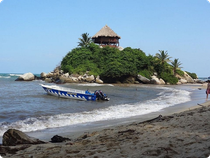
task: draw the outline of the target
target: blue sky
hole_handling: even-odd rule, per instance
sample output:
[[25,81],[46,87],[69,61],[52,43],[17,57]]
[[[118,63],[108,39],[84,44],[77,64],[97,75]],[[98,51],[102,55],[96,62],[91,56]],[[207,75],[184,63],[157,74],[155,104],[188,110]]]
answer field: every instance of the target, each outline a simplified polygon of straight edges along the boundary
[[111,28],[121,37],[120,42],[120,46],[124,47],[139,48],[147,54],[155,55],[160,50],[166,50],[172,59],[179,58],[182,64],[182,70],[194,72],[200,77],[210,76],[210,69],[208,65],[210,53],[210,3],[206,0],[122,0],[108,0],[104,1],[94,0],[24,0],[0,0],[0,73],[23,73],[30,72],[34,73],[49,72],[53,70],[61,61],[64,56],[78,45],[78,39],[82,33],[87,33],[91,36],[95,35],[99,30],[107,24]]

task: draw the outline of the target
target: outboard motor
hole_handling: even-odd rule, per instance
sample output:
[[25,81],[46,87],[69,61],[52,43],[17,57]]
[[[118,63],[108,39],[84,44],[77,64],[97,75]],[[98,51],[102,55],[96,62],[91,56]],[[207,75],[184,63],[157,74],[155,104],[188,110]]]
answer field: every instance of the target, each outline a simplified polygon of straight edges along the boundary
[[96,95],[97,100],[100,100],[109,101],[109,98],[100,90],[96,90],[94,94]]

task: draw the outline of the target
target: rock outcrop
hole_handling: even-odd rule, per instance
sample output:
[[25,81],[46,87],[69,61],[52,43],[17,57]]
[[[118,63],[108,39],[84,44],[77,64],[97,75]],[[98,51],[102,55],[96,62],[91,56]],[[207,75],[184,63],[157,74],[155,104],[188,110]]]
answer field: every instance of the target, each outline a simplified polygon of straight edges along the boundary
[[39,75],[41,76],[40,78],[46,82],[51,83],[51,82],[58,83],[83,83],[81,82],[96,83],[102,84],[104,83],[100,78],[98,75],[95,79],[94,75],[89,75],[87,70],[87,72],[84,75],[72,74],[71,75],[68,73],[63,74],[62,72],[55,72],[45,73],[43,72]]
[[96,83],[101,84],[103,84],[103,82],[100,78],[100,76],[97,76],[96,79]]
[[31,81],[35,79],[35,77],[32,73],[28,72],[30,73],[26,73],[20,76],[15,80],[17,81]]
[[160,78],[160,79],[156,77],[158,76],[150,76],[153,78],[149,81],[153,84],[162,85],[166,84],[165,83],[165,81],[164,80]]
[[95,79],[93,75],[90,75],[90,76],[86,74],[85,74],[82,79],[84,80],[82,81],[90,82],[91,83],[95,81]]
[[58,78],[60,79],[62,83],[78,83],[79,82],[78,78],[74,77],[69,77],[71,76],[68,77],[62,76]]
[[[75,74],[63,73],[63,71],[56,68],[53,72],[49,72],[49,73],[42,72],[39,77],[36,76],[31,73],[27,73],[18,77],[16,80],[17,81],[30,81],[38,79],[41,79],[48,83],[64,84],[65,83],[85,83],[83,82],[92,83],[96,83],[101,84],[105,83],[100,78],[100,76],[94,77],[96,76],[89,74],[88,70],[84,75]],[[106,80],[106,82],[110,82],[110,83],[114,82],[119,83],[137,84],[141,83],[146,84],[154,84],[161,85],[168,84],[163,79],[156,77],[158,76],[157,73],[154,73],[152,77],[151,75],[151,79],[149,79],[143,76],[138,74],[137,76],[127,76],[122,77],[118,80]],[[176,76],[178,79],[178,80],[177,84],[196,83],[201,83],[201,85],[204,81],[199,80],[195,80],[189,75],[188,75],[185,71],[183,76],[181,76],[177,74]]]
[[141,81],[142,83],[149,84],[150,83],[150,79],[147,78],[143,76],[139,75],[137,75],[137,79]]
[[187,82],[187,80],[182,78],[177,82],[180,82],[182,84],[186,84]]
[[3,140],[2,141],[4,146],[13,146],[21,144],[41,144],[45,143],[45,142],[35,138],[31,137],[20,131],[15,129],[10,129],[6,131],[3,136]]
[[184,77],[187,81],[189,83],[194,83],[194,82],[193,78],[184,71]]
[[205,81],[198,79],[194,79],[194,82],[202,84],[206,83],[205,82]]
[[177,84],[182,84],[191,83],[195,83],[195,80],[184,71],[184,76],[181,76],[177,74],[176,76],[179,80]]
[[47,73],[43,72],[40,74],[41,79],[42,78],[46,78],[47,77]]

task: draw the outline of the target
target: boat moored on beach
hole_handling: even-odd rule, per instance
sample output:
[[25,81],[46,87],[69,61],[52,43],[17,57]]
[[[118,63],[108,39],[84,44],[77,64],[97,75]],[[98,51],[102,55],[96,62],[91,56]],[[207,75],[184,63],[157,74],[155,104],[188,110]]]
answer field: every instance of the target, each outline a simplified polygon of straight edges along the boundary
[[87,90],[86,91],[80,90],[69,88],[59,86],[55,85],[45,85],[41,84],[41,85],[46,92],[51,95],[63,98],[73,99],[82,100],[90,101],[101,100],[107,101],[111,100],[102,92],[103,91],[97,90],[93,93]]

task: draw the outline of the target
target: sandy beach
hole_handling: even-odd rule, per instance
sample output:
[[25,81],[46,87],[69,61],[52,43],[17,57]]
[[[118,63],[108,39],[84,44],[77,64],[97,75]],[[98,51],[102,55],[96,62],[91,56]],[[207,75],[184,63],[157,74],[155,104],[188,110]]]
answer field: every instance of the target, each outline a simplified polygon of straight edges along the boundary
[[138,122],[138,121],[128,124],[111,127],[96,131],[83,132],[80,137],[69,135],[70,141],[66,141],[61,143],[50,143],[35,145],[22,145],[9,148],[15,148],[24,149],[13,153],[14,154],[1,154],[2,158],[11,157],[19,158],[17,157],[34,157],[32,158],[51,157],[57,158],[66,157],[89,157],[93,158],[108,157],[116,158],[123,157],[130,157],[134,158],[145,157],[184,157],[197,158],[199,157],[204,158],[210,156],[210,131],[209,133],[210,125],[209,121],[210,111],[210,101],[205,102],[182,112],[164,116],[157,116],[156,118],[142,122]]

